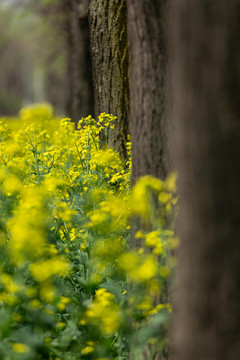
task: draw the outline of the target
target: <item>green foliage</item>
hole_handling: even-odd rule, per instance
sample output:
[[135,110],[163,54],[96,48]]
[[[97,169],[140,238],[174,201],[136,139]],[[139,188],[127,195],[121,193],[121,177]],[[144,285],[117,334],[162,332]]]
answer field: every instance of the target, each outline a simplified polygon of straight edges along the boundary
[[[115,118],[111,115],[101,114],[98,123],[90,116],[80,121],[77,132],[69,119],[56,120],[52,107],[44,104],[23,109],[18,119],[0,121],[0,284],[0,358],[4,360],[46,359],[50,360],[91,359],[129,359],[129,344],[131,344],[132,357],[138,360],[143,349],[150,360],[158,350],[165,356],[168,346],[166,332],[171,306],[167,301],[167,285],[176,263],[172,253],[178,243],[173,231],[166,226],[169,215],[173,214],[176,202],[175,175],[171,175],[165,182],[148,176],[139,180],[131,192],[130,188],[131,146],[128,142],[129,158],[124,165],[115,151],[100,142],[99,133],[113,127]],[[129,249],[130,226],[129,221],[132,215],[140,218],[145,227],[134,235],[142,245],[137,249]]]

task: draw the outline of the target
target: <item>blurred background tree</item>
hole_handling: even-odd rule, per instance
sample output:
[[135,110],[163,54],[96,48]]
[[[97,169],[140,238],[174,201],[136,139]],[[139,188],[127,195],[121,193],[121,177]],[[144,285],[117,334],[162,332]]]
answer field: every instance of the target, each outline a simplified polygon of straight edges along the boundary
[[1,58],[0,87],[0,111],[1,115],[6,115],[15,114],[21,106],[34,102],[44,101],[48,100],[54,105],[59,113],[65,112],[66,108],[66,94],[67,88],[66,83],[67,79],[66,52],[60,50],[65,47],[66,40],[60,31],[60,27],[56,27],[45,17],[41,16],[36,7],[34,11],[28,2],[6,1],[0,5],[0,46]]
[[55,107],[58,114],[67,114],[76,122],[83,116],[93,113],[93,95],[91,75],[91,64],[89,50],[87,11],[87,0],[43,0],[39,1],[33,0],[3,0],[0,5],[0,47],[1,57],[0,64],[1,68],[0,77],[0,115],[8,115],[15,114],[21,107],[34,102],[48,101]]

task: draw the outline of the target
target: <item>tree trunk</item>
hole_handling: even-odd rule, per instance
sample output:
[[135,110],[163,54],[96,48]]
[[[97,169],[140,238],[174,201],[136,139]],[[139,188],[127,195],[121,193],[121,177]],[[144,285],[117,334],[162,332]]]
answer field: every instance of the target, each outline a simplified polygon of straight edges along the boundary
[[130,111],[131,115],[130,126],[130,130],[133,150],[133,164],[132,179],[134,183],[138,177],[149,174],[159,178],[165,178],[168,172],[169,164],[167,139],[168,127],[167,119],[166,88],[166,61],[167,57],[166,40],[166,33],[168,18],[168,0],[128,0],[128,19],[130,74]]
[[[130,130],[132,145],[132,183],[134,184],[139,177],[146,175],[151,175],[163,179],[167,176],[170,168],[170,163],[168,155],[168,106],[166,101],[167,83],[167,52],[166,35],[168,24],[168,0],[128,0],[128,23],[129,45],[129,80],[130,86]],[[147,224],[141,219],[133,217],[131,223],[131,247],[136,248],[144,246],[141,239],[135,239],[135,232],[140,229],[146,231],[156,230],[156,224],[150,223]],[[145,348],[141,355],[141,359],[148,359],[147,350],[150,347],[153,354],[155,350],[154,360],[159,360],[165,358],[161,352],[156,349],[155,345],[146,344]],[[157,305],[161,300],[160,295],[153,300]],[[155,206],[158,207],[157,200]]]
[[91,46],[95,99],[95,113],[97,117],[101,112],[111,113],[118,118],[114,130],[110,132],[109,145],[113,146],[120,154],[123,158],[127,158],[126,144],[129,131],[128,127],[129,119],[129,95],[128,72],[128,55],[127,32],[127,12],[125,0],[89,0],[89,18]]
[[214,0],[183,0],[172,2],[174,28],[171,37],[173,52],[173,83],[174,97],[173,116],[175,136],[175,160],[179,173],[180,214],[179,219],[179,231],[181,242],[179,261],[180,281],[176,308],[177,312],[173,329],[174,360],[227,360],[240,359],[240,240],[240,165],[240,49],[239,45],[240,23],[240,1],[219,0],[217,4]]
[[69,84],[70,91],[69,98],[69,107],[70,115],[75,124],[83,117],[94,113],[94,103],[93,88],[91,64],[90,47],[89,33],[88,18],[87,14],[88,10],[88,0],[68,0],[64,5],[67,9],[67,16],[68,50]]

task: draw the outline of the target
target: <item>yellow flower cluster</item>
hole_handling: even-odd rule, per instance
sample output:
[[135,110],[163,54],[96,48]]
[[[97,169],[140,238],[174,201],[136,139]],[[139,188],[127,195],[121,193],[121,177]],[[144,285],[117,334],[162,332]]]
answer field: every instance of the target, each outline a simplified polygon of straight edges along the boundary
[[67,262],[65,260],[58,258],[51,258],[50,260],[46,260],[42,262],[34,263],[30,265],[30,270],[32,273],[35,279],[39,281],[39,282],[43,282],[55,275],[66,275],[67,271],[69,270],[69,266]]
[[[17,119],[0,119],[0,308],[1,314],[0,331],[4,345],[0,349],[0,359],[27,360],[35,359],[62,360],[73,358],[96,360],[126,358],[129,350],[128,343],[130,338],[138,343],[138,337],[144,327],[143,344],[155,344],[155,335],[150,331],[151,321],[157,321],[158,315],[162,322],[159,326],[166,328],[167,317],[172,309],[166,298],[168,281],[176,264],[173,252],[179,243],[169,225],[169,218],[173,217],[173,210],[177,201],[176,192],[176,174],[172,174],[165,182],[146,175],[130,190],[131,164],[131,141],[127,143],[128,158],[123,162],[116,151],[100,141],[100,133],[108,141],[109,131],[113,130],[116,117],[102,112],[96,122],[91,116],[80,120],[77,131],[69,118],[59,119],[55,117],[53,108],[47,103],[24,108]],[[139,249],[129,248],[131,217],[138,218],[135,238],[141,245]]]
[[119,329],[121,325],[121,316],[120,309],[114,301],[114,294],[109,293],[106,289],[102,288],[97,291],[94,299],[87,308],[85,315],[85,319],[83,319],[80,323],[82,326],[89,322],[98,326],[103,333],[107,335],[113,333]]
[[162,225],[164,225],[165,217],[172,213],[174,207],[177,203],[176,188],[176,173],[172,173],[165,181],[160,180],[149,175],[140,178],[136,184],[133,189],[131,201],[132,212],[142,217],[147,221],[151,221],[154,222],[154,218],[153,218],[155,210],[157,209],[157,219],[162,219]]
[[42,256],[46,248],[46,222],[47,214],[44,205],[43,195],[41,189],[34,187],[24,188],[22,192],[22,197],[18,206],[15,210],[14,216],[8,221],[8,228],[11,235],[11,244],[10,249],[12,252],[14,261],[18,262],[37,259]]

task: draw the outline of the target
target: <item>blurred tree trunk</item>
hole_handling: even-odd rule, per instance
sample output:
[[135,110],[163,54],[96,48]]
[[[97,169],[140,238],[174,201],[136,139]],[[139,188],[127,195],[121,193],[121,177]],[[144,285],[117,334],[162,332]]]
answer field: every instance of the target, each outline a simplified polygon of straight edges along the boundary
[[[169,151],[168,134],[170,127],[168,112],[167,93],[167,53],[166,34],[168,26],[169,13],[167,0],[128,0],[128,19],[130,91],[130,130],[132,145],[132,183],[134,184],[139,177],[146,175],[151,175],[163,179],[167,176],[171,168],[170,164]],[[132,247],[141,247],[141,241],[134,238],[135,232],[144,226],[134,218],[131,223],[132,241]]]
[[[151,175],[163,179],[167,176],[170,169],[170,162],[168,154],[168,139],[169,123],[167,97],[167,50],[166,35],[168,24],[168,0],[128,0],[128,25],[129,47],[129,72],[130,94],[130,131],[132,143],[132,183],[134,184],[139,177],[146,175]],[[145,224],[142,219],[132,218],[131,225],[131,247],[137,248],[142,246],[142,239],[135,239],[135,232],[140,229],[150,231],[154,229],[154,224]],[[154,355],[155,360],[165,359],[168,357],[159,352],[154,345],[146,344],[145,350],[149,347]],[[160,295],[152,301],[157,304],[161,301],[161,297],[168,294]],[[141,359],[148,359],[147,351],[143,351],[141,355]],[[155,206],[158,206],[156,201]]]
[[173,115],[175,134],[175,159],[179,172],[180,213],[179,220],[179,231],[181,242],[179,264],[180,278],[179,291],[176,307],[177,313],[173,330],[174,351],[173,356],[175,360],[227,360],[240,359],[240,240],[240,165],[240,49],[239,45],[240,23],[240,1],[219,0],[217,4],[214,0],[183,0],[172,2],[174,28],[172,33],[174,98]]
[[115,116],[117,116],[117,120],[114,131],[110,131],[109,144],[119,151],[122,158],[127,158],[126,144],[129,131],[129,95],[128,72],[128,55],[127,32],[127,12],[125,0],[89,0],[89,18],[91,46],[95,99],[95,112],[97,117],[102,112],[111,113]]
[[149,174],[159,178],[165,178],[169,170],[169,163],[167,139],[168,127],[168,121],[166,97],[166,74],[167,70],[166,66],[167,60],[166,35],[168,16],[168,0],[128,0],[128,21],[130,72],[130,111],[131,115],[130,126],[130,130],[132,142],[133,162],[132,179],[134,183],[138,177]]
[[[48,19],[51,24],[58,29],[57,31],[64,39],[64,49],[61,50],[66,53],[68,70],[68,78],[66,82],[66,98],[68,96],[67,113],[77,125],[78,120],[90,114],[94,114],[94,102],[90,46],[88,19],[88,0],[69,0],[47,1],[31,0],[26,3],[26,7]],[[48,91],[55,103],[63,102],[61,98],[54,100],[58,96],[58,92],[55,88],[56,84],[49,86],[52,80],[51,76],[47,79],[48,89],[53,89]],[[58,108],[65,107],[58,105]],[[61,93],[65,96],[65,92]]]
[[67,26],[66,28],[68,36],[68,57],[69,79],[69,87],[70,91],[69,98],[69,110],[72,120],[77,124],[78,120],[86,116],[94,113],[94,103],[93,88],[90,49],[88,18],[87,14],[88,12],[88,0],[67,0],[64,4],[67,14]]

